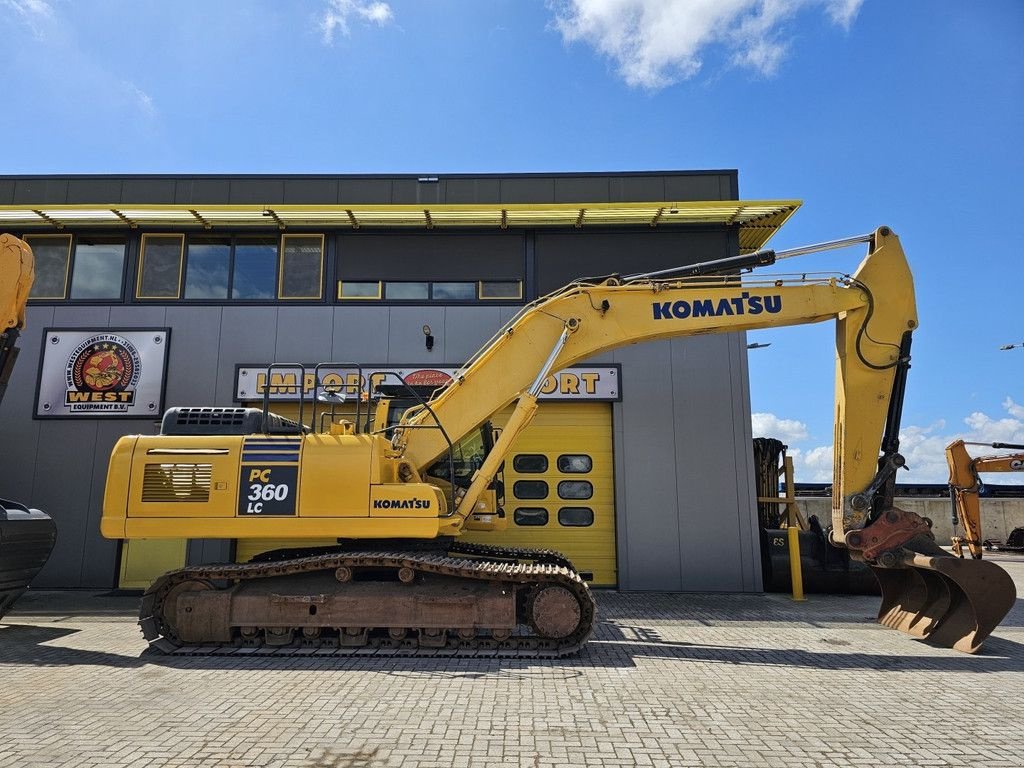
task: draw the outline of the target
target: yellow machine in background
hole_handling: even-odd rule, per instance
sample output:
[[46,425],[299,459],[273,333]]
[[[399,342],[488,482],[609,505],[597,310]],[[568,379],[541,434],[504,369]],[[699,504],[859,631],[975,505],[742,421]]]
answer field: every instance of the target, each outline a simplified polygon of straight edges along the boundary
[[[51,518],[40,510],[29,508],[17,502],[0,498],[0,618],[4,615],[49,558],[56,540],[56,528]],[[16,343],[25,323],[25,309],[34,277],[34,259],[31,249],[24,241],[3,233],[0,237],[0,404],[3,399],[18,353]]]
[[[981,560],[983,548],[980,512],[980,494],[983,486],[979,472],[1024,472],[1024,453],[987,456],[973,458],[967,453],[966,445],[983,446],[998,449],[1024,449],[1024,445],[1003,443],[981,443],[956,440],[948,445],[945,450],[950,475],[949,480],[954,535],[952,539],[952,549],[957,556],[962,558],[965,544],[972,558]],[[965,535],[961,537],[955,534],[958,524],[963,526]]]
[[[124,436],[112,451],[100,529],[109,538],[331,538],[338,546],[267,552],[248,563],[186,567],[160,577],[144,595],[140,622],[147,639],[160,650],[218,654],[248,647],[340,646],[413,654],[499,652],[510,655],[559,656],[578,650],[592,631],[595,605],[585,582],[565,557],[553,552],[466,542],[463,532],[504,530],[502,467],[512,445],[534,417],[542,384],[551,373],[625,344],[684,336],[836,320],[835,469],[831,541],[873,566],[883,587],[882,623],[967,651],[976,650],[1016,599],[1007,573],[992,563],[957,560],[937,546],[924,519],[893,506],[899,427],[912,332],[917,326],[912,278],[898,239],[887,227],[868,235],[779,253],[767,251],[655,273],[575,282],[524,307],[433,397],[398,414],[387,399],[376,402],[373,418],[339,419],[317,408],[345,397],[345,385],[325,386],[318,366],[310,429],[270,413],[268,392],[262,408],[180,408],[168,410],[159,436]],[[870,251],[853,276],[739,278],[739,272],[792,256],[866,242]],[[515,405],[498,435],[487,421],[514,401]],[[927,597],[940,591],[949,598],[939,604]]]

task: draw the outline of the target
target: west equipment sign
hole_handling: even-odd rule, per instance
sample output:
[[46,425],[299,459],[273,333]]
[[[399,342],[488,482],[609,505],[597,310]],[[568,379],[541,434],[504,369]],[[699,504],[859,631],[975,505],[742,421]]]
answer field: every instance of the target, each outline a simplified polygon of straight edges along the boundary
[[97,329],[93,330],[46,328],[43,337],[43,350],[34,416],[38,418],[157,418],[162,413],[166,364],[170,332],[169,328]]
[[[321,368],[321,391],[332,389],[342,393],[350,400],[358,392],[367,397],[377,385],[397,385],[403,382],[410,385],[440,387],[447,383],[458,369],[454,368],[365,366],[362,371],[340,368]],[[602,366],[579,366],[567,368],[546,378],[539,399],[551,401],[621,401],[621,369],[617,364]],[[269,400],[274,401],[295,401],[299,399],[301,370],[297,368],[275,367],[268,381],[266,365],[239,365],[236,369],[235,402],[253,402],[261,400],[269,382]],[[311,401],[315,386],[315,375],[312,366],[305,369],[301,390],[303,398]]]

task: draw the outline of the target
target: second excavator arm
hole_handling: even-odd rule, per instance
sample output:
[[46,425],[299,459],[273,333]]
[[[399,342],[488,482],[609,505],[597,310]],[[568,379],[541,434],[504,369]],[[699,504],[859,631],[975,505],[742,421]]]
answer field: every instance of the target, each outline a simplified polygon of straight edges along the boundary
[[949,470],[949,483],[952,508],[952,522],[954,526],[963,525],[965,535],[952,537],[952,548],[957,557],[963,557],[963,547],[965,543],[972,558],[981,560],[983,548],[980,513],[980,493],[983,486],[978,472],[1024,472],[1024,453],[970,457],[965,445],[985,446],[998,449],[1024,449],[1024,445],[1001,443],[969,443],[958,439],[946,446],[945,453]]

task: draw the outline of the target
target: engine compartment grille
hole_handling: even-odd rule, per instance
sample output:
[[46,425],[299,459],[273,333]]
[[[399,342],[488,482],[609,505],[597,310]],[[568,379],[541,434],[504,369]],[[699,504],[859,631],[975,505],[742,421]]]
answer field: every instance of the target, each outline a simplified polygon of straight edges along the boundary
[[142,502],[161,502],[165,503],[186,502],[201,503],[209,501],[212,478],[212,463],[155,463],[145,465],[144,470],[142,497]]

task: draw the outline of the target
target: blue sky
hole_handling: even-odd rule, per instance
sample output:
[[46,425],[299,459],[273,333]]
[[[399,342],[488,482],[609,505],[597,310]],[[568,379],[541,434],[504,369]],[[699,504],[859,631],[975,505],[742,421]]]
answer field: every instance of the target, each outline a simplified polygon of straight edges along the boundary
[[[737,168],[743,199],[800,198],[806,203],[771,245],[783,248],[892,226],[900,235],[916,276],[920,317],[904,420],[905,481],[943,482],[942,446],[954,435],[1024,443],[1024,349],[998,351],[1001,344],[1024,341],[1019,274],[1024,263],[1015,236],[1024,201],[1020,180],[1024,175],[1024,4],[1018,0],[926,3],[873,0],[580,0],[552,3],[517,0],[322,0],[251,3],[0,0],[0,63],[7,115],[0,126],[1,173],[398,172],[582,171]],[[784,437],[797,452],[798,480],[826,480],[831,470],[832,331],[821,327],[756,332],[750,339],[772,345],[750,353],[755,429]],[[785,268],[852,270],[862,254],[807,256]]]

